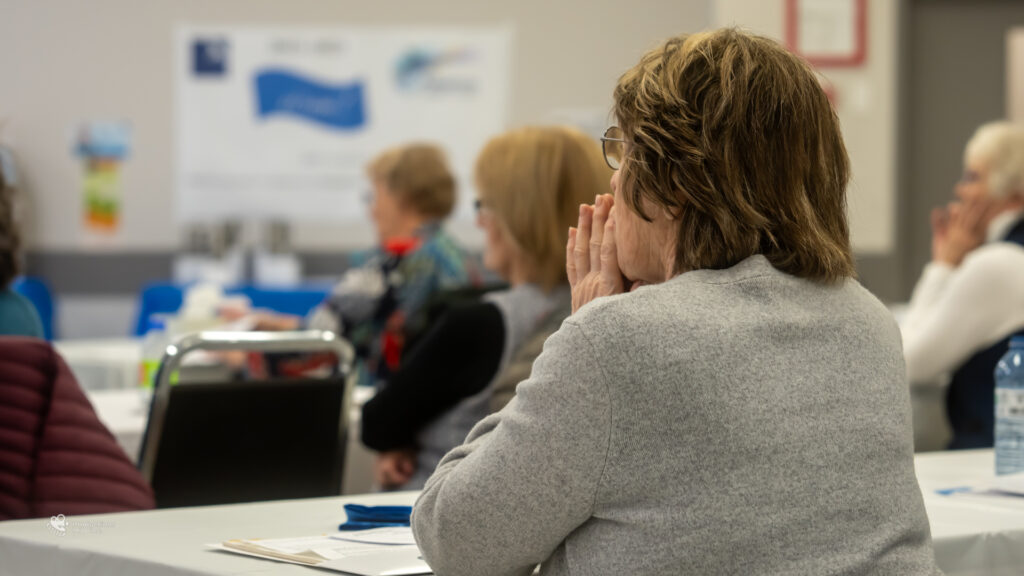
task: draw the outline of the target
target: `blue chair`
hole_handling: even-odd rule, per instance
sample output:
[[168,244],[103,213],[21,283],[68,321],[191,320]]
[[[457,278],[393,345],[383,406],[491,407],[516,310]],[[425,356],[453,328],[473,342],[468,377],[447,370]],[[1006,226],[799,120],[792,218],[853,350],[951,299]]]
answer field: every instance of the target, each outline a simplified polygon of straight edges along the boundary
[[139,306],[134,334],[139,337],[145,335],[149,325],[150,318],[155,314],[172,314],[177,312],[183,304],[184,291],[182,286],[166,283],[154,283],[145,286],[140,295]]
[[53,340],[55,335],[55,305],[51,290],[43,280],[38,278],[22,276],[15,279],[10,286],[12,290],[29,300],[34,305],[42,324],[45,338],[48,342]]
[[304,285],[293,288],[283,288],[248,286],[242,289],[241,293],[249,297],[255,309],[268,309],[279,313],[305,317],[318,305],[325,300],[331,289],[331,285]]

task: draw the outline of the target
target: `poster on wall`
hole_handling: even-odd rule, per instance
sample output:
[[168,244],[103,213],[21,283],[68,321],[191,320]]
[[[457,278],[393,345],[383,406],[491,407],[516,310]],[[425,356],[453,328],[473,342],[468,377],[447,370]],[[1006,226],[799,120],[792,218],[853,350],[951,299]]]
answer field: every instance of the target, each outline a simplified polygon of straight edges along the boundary
[[849,67],[862,65],[865,61],[867,46],[867,0],[787,0],[786,11],[786,42],[790,49],[799,54],[817,67]]
[[132,125],[126,121],[105,121],[83,121],[75,127],[72,140],[72,153],[82,161],[82,196],[83,223],[87,232],[108,237],[117,233],[121,226],[122,199],[121,166],[130,153],[132,137]]
[[366,198],[371,186],[365,176],[365,165],[379,150],[407,141],[435,141],[444,147],[461,186],[458,212],[471,215],[473,158],[487,139],[505,129],[508,105],[511,32],[508,28],[277,28],[181,25],[176,32],[176,99],[178,216],[181,222],[266,218],[340,223],[366,220]]

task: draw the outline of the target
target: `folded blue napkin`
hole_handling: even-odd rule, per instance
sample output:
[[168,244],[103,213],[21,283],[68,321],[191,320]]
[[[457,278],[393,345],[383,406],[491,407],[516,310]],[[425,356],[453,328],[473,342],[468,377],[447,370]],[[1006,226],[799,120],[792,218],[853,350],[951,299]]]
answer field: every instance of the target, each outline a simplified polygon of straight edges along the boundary
[[346,504],[344,508],[347,516],[347,521],[339,526],[339,530],[346,531],[370,529],[372,528],[410,526],[411,506],[366,506],[354,504]]

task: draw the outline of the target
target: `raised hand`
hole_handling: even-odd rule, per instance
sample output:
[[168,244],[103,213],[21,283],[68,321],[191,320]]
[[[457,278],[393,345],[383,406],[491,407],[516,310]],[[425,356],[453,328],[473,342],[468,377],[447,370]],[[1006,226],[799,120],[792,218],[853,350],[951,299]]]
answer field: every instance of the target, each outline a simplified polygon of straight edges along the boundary
[[945,263],[954,267],[958,266],[968,254],[985,242],[988,226],[992,219],[998,212],[998,206],[993,201],[986,198],[977,198],[964,203],[953,203],[944,209],[940,208],[933,211],[931,219],[933,232],[932,248],[934,260]]
[[572,307],[573,313],[595,298],[622,293],[624,289],[623,276],[618,265],[615,238],[615,225],[614,198],[610,195],[601,195],[596,197],[594,206],[581,204],[578,228],[570,228],[566,256],[567,273],[572,292]]

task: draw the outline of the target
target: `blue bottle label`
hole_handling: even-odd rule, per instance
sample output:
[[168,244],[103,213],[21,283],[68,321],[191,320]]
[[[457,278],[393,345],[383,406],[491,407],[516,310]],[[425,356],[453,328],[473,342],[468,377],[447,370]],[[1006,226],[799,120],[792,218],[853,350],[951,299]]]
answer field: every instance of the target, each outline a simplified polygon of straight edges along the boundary
[[1010,419],[1024,421],[1024,389],[997,389],[995,401],[996,407],[996,419]]
[[1021,350],[1012,347],[998,363],[995,372],[996,387],[995,392],[995,449],[996,473],[1000,475],[1024,472],[1024,369]]

